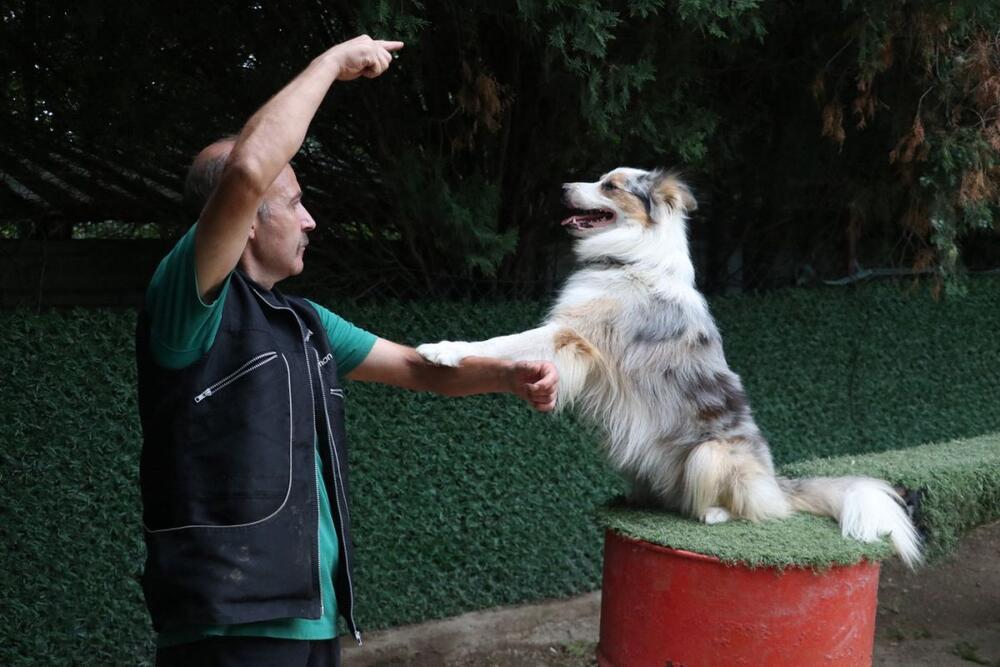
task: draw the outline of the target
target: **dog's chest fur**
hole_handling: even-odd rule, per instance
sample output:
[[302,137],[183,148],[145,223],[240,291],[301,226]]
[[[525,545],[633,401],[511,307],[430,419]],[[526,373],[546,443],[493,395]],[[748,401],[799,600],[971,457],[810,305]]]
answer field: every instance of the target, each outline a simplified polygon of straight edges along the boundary
[[571,277],[552,310],[549,321],[572,329],[626,372],[643,369],[645,365],[634,367],[630,364],[654,357],[661,371],[667,367],[681,368],[692,361],[692,355],[698,357],[700,363],[721,356],[721,344],[716,326],[701,295],[693,288],[662,275],[630,266],[599,269],[584,269]]
[[606,427],[611,456],[621,467],[644,466],[634,447],[649,452],[648,443],[655,443],[653,450],[689,446],[710,437],[755,437],[759,435],[749,413],[738,376],[729,369],[724,357],[720,335],[702,295],[692,286],[666,275],[630,266],[609,266],[598,268],[585,268],[571,277],[552,310],[548,321],[576,334],[590,346],[598,357],[577,400],[580,408]]

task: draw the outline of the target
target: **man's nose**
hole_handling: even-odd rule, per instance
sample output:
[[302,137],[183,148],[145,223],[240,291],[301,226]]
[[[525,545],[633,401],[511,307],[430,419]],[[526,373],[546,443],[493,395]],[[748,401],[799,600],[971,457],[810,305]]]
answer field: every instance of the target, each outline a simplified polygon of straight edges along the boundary
[[302,226],[304,231],[311,231],[316,228],[316,223],[315,221],[306,209],[303,208],[302,222]]

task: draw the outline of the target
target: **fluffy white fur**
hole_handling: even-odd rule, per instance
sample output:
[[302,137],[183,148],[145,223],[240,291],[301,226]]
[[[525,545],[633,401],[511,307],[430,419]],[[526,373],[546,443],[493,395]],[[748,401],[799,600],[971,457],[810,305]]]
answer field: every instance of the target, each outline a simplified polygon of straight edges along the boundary
[[575,250],[579,263],[540,328],[478,342],[444,342],[422,345],[417,349],[429,362],[456,367],[465,356],[487,356],[518,360],[544,359],[554,361],[560,373],[559,408],[573,407],[605,428],[608,459],[632,482],[632,500],[664,506],[707,523],[720,523],[733,517],[756,521],[785,517],[798,510],[837,518],[845,536],[869,542],[887,534],[901,557],[911,568],[920,561],[920,539],[897,494],[885,481],[859,477],[792,480],[776,477],[769,447],[753,420],[739,377],[731,371],[724,357],[721,338],[704,298],[696,289],[687,240],[686,216],[696,205],[687,186],[670,173],[619,168],[595,182],[564,185],[567,205],[584,211],[563,222],[578,239]]

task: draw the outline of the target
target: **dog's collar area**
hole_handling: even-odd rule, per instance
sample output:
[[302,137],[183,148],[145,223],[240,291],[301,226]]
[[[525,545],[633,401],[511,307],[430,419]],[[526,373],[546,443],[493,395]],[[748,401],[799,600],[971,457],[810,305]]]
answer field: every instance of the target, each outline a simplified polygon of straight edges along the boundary
[[600,257],[593,257],[582,261],[582,265],[585,267],[596,268],[619,268],[632,265],[635,262],[629,262],[613,256],[602,256]]

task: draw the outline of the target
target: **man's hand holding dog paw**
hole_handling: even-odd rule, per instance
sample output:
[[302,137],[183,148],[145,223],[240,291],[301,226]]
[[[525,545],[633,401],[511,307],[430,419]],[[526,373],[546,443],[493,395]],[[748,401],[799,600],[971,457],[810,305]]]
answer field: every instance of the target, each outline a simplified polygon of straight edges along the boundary
[[513,394],[527,402],[536,410],[547,413],[556,407],[558,372],[553,363],[546,361],[510,361],[484,355],[476,349],[476,344],[462,341],[442,341],[437,343],[419,345],[415,350],[420,360],[411,381],[396,381],[397,385],[411,388],[428,390],[451,396],[460,396],[482,393],[504,392]]
[[513,387],[511,392],[529,403],[535,409],[541,412],[548,412],[553,410],[556,405],[558,382],[558,371],[553,363],[545,361],[522,361],[514,363],[512,369],[513,379]]
[[442,341],[438,343],[420,345],[415,349],[425,360],[437,366],[458,367],[464,358],[471,355],[470,345],[464,342]]

